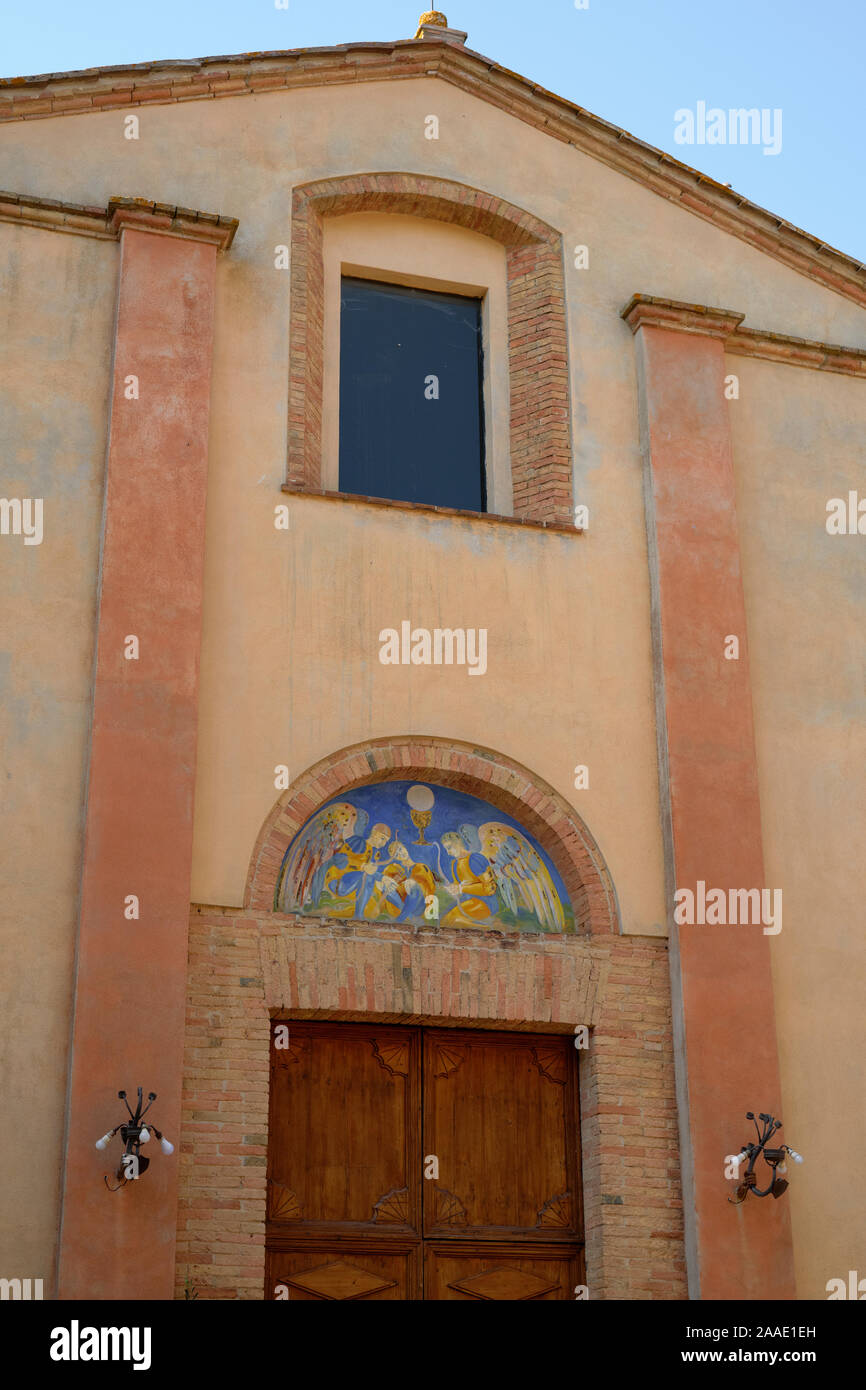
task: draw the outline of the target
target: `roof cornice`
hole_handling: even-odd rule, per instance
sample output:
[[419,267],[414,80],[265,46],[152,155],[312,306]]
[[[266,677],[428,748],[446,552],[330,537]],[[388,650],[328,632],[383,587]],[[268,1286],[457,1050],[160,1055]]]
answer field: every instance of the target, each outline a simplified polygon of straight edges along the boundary
[[726,353],[857,377],[866,377],[866,349],[859,349],[741,326],[745,315],[737,311],[677,301],[645,294],[634,294],[622,310],[621,316],[635,334],[643,327],[657,328],[721,339]]
[[569,144],[843,297],[866,307],[866,265],[764,209],[670,155],[458,43],[444,40],[417,39],[386,43],[365,42],[330,47],[256,53],[188,60],[171,60],[0,80],[0,121],[38,119],[89,112],[324,85],[436,76],[563,142]]
[[217,214],[165,204],[142,198],[113,196],[105,207],[64,202],[0,190],[0,222],[8,222],[103,240],[118,240],[125,228],[141,230],[160,235],[167,235],[214,244],[219,252],[230,246],[238,226],[238,220]]

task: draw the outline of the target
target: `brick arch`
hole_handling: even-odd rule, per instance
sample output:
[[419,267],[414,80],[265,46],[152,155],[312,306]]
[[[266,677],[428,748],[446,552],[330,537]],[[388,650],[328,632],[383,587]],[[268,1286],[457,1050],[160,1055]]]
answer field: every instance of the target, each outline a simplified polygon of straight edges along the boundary
[[416,780],[451,787],[479,797],[516,819],[539,841],[558,869],[571,900],[577,931],[584,934],[620,933],[621,927],[614,886],[600,850],[578,813],[556,791],[517,762],[494,751],[432,737],[408,735],[380,739],[349,747],[325,758],[303,773],[278,801],[265,822],[254,849],[247,880],[244,907],[273,912],[278,875],[285,852],[298,830],[325,802],[356,787],[387,780]]
[[506,248],[508,295],[510,394],[510,445],[515,516],[534,521],[573,522],[566,323],[562,240],[558,232],[526,211],[490,193],[453,181],[406,173],[364,173],[307,183],[294,188],[292,221],[288,486],[304,490],[321,489],[324,295],[323,218],[359,212],[387,212],[419,216],[459,225],[495,240]]

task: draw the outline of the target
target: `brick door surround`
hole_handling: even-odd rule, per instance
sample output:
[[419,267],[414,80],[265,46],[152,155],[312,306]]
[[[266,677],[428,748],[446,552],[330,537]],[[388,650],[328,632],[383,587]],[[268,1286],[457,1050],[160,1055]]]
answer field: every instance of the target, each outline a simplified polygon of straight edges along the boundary
[[[270,1053],[273,1020],[324,1019],[566,1034],[589,1043],[579,1051],[587,1278],[590,1298],[685,1298],[685,1273],[667,941],[621,934],[614,887],[592,835],[564,798],[520,764],[496,752],[437,738],[406,734],[353,746],[321,760],[295,781],[269,814],[252,853],[244,907],[193,906],[191,912],[176,1296],[182,1297],[186,1279],[208,1299],[262,1299],[264,1291]],[[308,918],[274,911],[275,888],[284,852],[297,830],[326,800],[366,783],[413,778],[479,795],[523,823],[551,855],[572,898],[579,932],[570,936]]]

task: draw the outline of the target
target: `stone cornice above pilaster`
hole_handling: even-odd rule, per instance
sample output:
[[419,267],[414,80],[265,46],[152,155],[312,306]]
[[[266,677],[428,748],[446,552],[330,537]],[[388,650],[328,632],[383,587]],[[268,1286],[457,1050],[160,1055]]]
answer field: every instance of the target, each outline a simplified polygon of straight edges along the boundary
[[238,226],[238,220],[215,214],[160,203],[138,198],[111,197],[106,211],[109,229],[119,236],[124,229],[133,229],[215,244],[218,250],[226,250],[231,244]]
[[207,242],[216,245],[218,252],[230,246],[238,225],[237,219],[140,198],[112,197],[106,207],[70,203],[0,190],[0,222],[8,222],[103,240],[117,240],[125,228],[135,228],[159,234]]
[[735,311],[677,301],[635,293],[620,313],[635,334],[644,325],[722,339],[726,353],[866,378],[866,347],[859,349],[741,326],[745,315]]
[[733,333],[745,317],[743,313],[696,304],[684,303],[642,294],[634,294],[621,312],[621,316],[635,333],[643,326],[652,326],[725,339]]

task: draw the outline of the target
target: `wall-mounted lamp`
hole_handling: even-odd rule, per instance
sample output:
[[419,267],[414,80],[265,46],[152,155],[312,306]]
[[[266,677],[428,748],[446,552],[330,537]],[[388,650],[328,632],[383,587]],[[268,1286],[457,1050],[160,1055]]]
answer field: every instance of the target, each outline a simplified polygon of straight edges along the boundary
[[174,1147],[154,1125],[147,1127],[141,1121],[156,1097],[156,1093],[149,1093],[147,1103],[143,1106],[143,1087],[137,1087],[137,1105],[134,1114],[129,1105],[126,1091],[120,1090],[117,1097],[125,1102],[131,1123],[122,1123],[97,1140],[95,1146],[99,1150],[105,1150],[119,1130],[124,1149],[120,1164],[114,1175],[120,1180],[115,1188],[110,1186],[107,1175],[104,1180],[110,1191],[116,1191],[128,1181],[136,1179],[149,1167],[150,1159],[140,1155],[140,1145],[150,1141],[151,1133],[158,1139],[163,1153],[170,1156],[174,1151]]
[[[746,1112],[746,1118],[754,1121],[758,1140],[757,1145],[751,1142],[744,1144],[742,1150],[733,1160],[736,1165],[748,1164],[734,1196],[728,1198],[729,1202],[740,1205],[751,1191],[758,1198],[771,1194],[777,1199],[787,1190],[788,1184],[787,1180],[777,1175],[787,1172],[785,1160],[787,1154],[797,1165],[803,1162],[802,1156],[787,1145],[773,1148],[767,1146],[774,1133],[782,1126],[782,1122],[767,1114],[760,1113],[756,1119],[754,1112]],[[762,1190],[757,1187],[757,1179],[754,1169],[755,1162],[761,1154],[773,1173],[769,1186]],[[762,1121],[763,1129],[759,1129],[757,1120]]]

